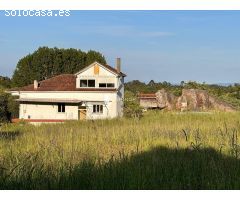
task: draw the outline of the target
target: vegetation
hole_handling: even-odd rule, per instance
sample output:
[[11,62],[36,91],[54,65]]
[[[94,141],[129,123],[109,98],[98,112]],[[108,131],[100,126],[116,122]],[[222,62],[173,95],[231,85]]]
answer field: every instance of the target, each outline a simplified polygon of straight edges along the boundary
[[0,76],[0,124],[4,122],[9,122],[13,116],[17,118],[19,114],[19,106],[18,102],[15,101],[16,97],[14,97],[8,93],[6,93],[6,91],[11,85],[11,81],[9,78]]
[[4,122],[7,122],[9,119],[9,114],[7,104],[8,106],[8,94],[7,94],[2,90],[4,89],[0,89],[0,124]]
[[139,118],[138,119],[142,117],[143,112],[142,109],[139,104],[137,98],[137,96],[133,93],[129,91],[127,91],[125,92],[124,103],[124,114],[126,117],[133,118],[131,117],[135,118]]
[[33,53],[28,55],[23,58],[19,60],[12,78],[12,87],[19,87],[24,86],[30,84],[35,80],[43,80],[60,74],[67,73],[71,73],[69,74],[75,73],[79,71],[88,65],[95,61],[105,64],[106,62],[104,57],[101,53],[91,50],[87,52],[84,52],[80,50],[74,49],[61,49],[55,48],[41,47]]
[[0,88],[10,88],[11,86],[11,79],[7,77],[0,76]]
[[179,85],[175,84],[172,84],[165,81],[163,82],[156,83],[152,80],[147,84],[144,83],[137,80],[136,80],[126,83],[125,88],[126,90],[130,91],[135,94],[140,93],[154,93],[161,89],[165,89],[168,91],[172,92],[174,95],[179,96],[181,95],[182,89],[199,89],[206,90],[211,94],[216,97],[225,101],[233,106],[238,109],[240,109],[240,84],[235,83],[235,84],[227,86],[223,86],[214,84],[198,83],[193,81],[187,82],[182,81]]
[[239,158],[240,154],[239,138],[240,124],[240,113],[214,113],[210,114],[178,113],[156,111],[145,113],[143,118],[136,120],[127,118],[110,120],[71,122],[55,125],[47,124],[39,126],[7,124],[1,127],[0,152],[0,189],[240,189],[240,162]]

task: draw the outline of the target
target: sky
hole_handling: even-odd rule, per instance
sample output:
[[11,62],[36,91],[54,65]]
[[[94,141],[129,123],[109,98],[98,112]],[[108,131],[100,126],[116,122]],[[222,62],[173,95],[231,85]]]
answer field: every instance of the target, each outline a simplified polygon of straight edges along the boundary
[[192,80],[200,82],[213,83],[233,83],[240,82],[240,11],[71,11],[69,17],[6,17],[4,11],[0,11],[0,75],[11,77],[19,59],[43,46],[63,48],[73,48],[80,49],[84,51],[93,50],[99,51],[105,56],[107,63],[113,66],[115,65],[115,58],[121,57],[122,63],[122,71],[127,74],[127,81],[134,80],[139,80],[148,83],[151,79],[157,82],[167,81],[173,83]]

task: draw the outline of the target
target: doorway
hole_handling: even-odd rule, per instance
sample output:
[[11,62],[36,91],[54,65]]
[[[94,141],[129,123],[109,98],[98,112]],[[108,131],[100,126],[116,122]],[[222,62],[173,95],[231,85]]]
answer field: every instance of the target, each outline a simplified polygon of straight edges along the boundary
[[82,106],[79,106],[78,113],[78,119],[81,120],[85,120],[86,118],[86,116],[87,112],[86,107]]

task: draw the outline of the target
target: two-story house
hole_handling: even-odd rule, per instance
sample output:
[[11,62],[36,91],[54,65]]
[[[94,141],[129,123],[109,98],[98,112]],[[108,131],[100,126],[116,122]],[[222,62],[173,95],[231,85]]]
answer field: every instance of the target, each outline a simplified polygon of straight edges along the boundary
[[123,114],[124,82],[125,74],[121,72],[120,59],[117,57],[116,68],[95,62],[75,74],[63,74],[38,82],[36,79],[33,84],[17,89],[10,91],[13,95],[18,95],[20,104],[19,113],[19,118],[31,122],[62,122],[68,120],[99,119],[121,117]]

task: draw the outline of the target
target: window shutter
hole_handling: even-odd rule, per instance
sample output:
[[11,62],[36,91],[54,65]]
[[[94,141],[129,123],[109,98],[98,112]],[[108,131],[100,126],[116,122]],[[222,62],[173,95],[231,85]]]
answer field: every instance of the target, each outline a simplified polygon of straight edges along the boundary
[[94,75],[99,75],[99,65],[95,65],[94,68]]

